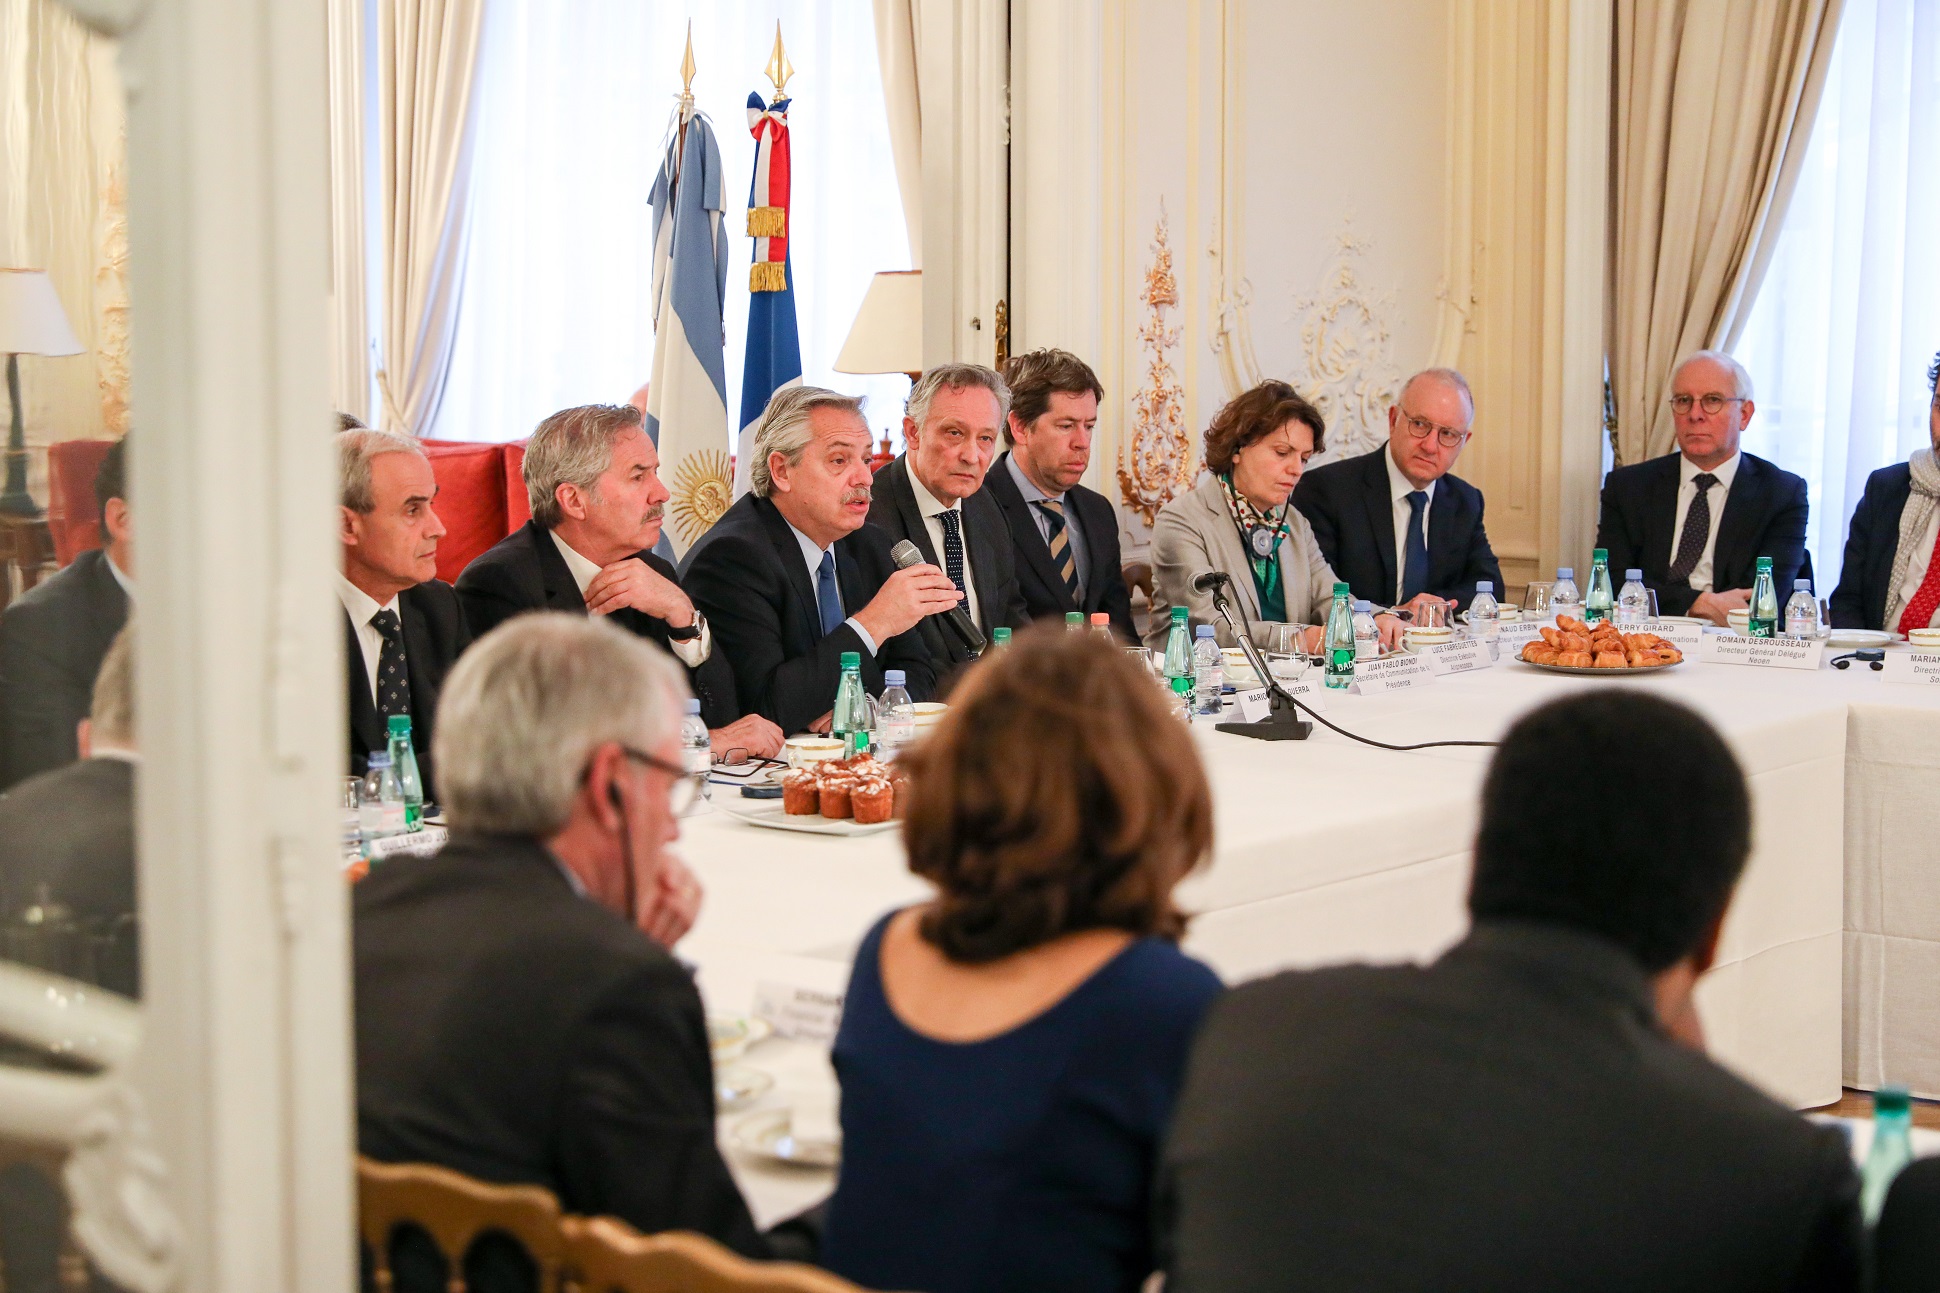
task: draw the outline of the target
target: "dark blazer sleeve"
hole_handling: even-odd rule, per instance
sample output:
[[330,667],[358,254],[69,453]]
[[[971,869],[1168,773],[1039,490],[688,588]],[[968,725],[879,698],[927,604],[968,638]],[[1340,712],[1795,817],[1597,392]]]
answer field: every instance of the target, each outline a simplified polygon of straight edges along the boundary
[[[1873,572],[1878,564],[1885,565],[1890,580],[1891,563],[1898,547],[1898,525],[1905,498],[1901,496],[1896,507],[1895,469],[1890,467],[1872,473],[1851,519],[1839,583],[1829,599],[1832,627],[1882,629],[1884,624],[1872,622],[1875,615],[1883,619],[1887,589],[1872,587]],[[1885,562],[1879,562],[1878,546],[1884,544],[1888,550]]]
[[1085,538],[1097,555],[1093,560],[1091,578],[1102,582],[1102,590],[1094,600],[1096,608],[1107,613],[1115,629],[1126,643],[1136,645],[1139,640],[1132,616],[1131,597],[1124,576],[1117,513],[1110,500],[1101,494],[1094,494],[1096,505],[1086,523]]
[[1333,486],[1339,474],[1317,471],[1304,477],[1296,486],[1291,500],[1296,508],[1307,520],[1323,557],[1336,572],[1344,568],[1340,552],[1340,530],[1337,517],[1340,501]]
[[769,1255],[717,1146],[710,1056],[698,994],[677,965],[670,960],[622,978],[596,1002],[572,1044],[558,1145],[560,1178],[568,1207],[592,1202],[646,1233],[674,1230],[695,1230],[751,1258]]
[[78,756],[76,725],[91,709],[92,678],[83,681],[68,664],[72,645],[64,642],[57,621],[62,607],[19,602],[0,618],[0,717],[5,743],[0,767],[0,789],[36,774],[74,762]]
[[534,608],[520,593],[509,567],[497,562],[488,562],[481,559],[473,562],[461,573],[455,584],[471,639],[482,637],[507,619]]
[[[1803,478],[1768,467],[1777,478],[1775,484],[1781,500],[1764,530],[1757,554],[1772,556],[1776,593],[1781,608],[1791,595],[1795,581],[1804,564],[1809,520],[1809,495],[1807,485]],[[1746,584],[1737,586],[1750,587],[1749,577]]]
[[1606,477],[1602,488],[1597,545],[1607,551],[1613,578],[1620,581],[1623,571],[1632,568],[1644,569],[1650,587],[1656,589],[1661,615],[1686,616],[1698,593],[1684,583],[1673,583],[1652,577],[1661,565],[1646,558],[1647,540],[1642,508],[1643,487],[1632,478],[1614,470]]
[[1485,526],[1485,499],[1480,490],[1467,486],[1464,493],[1465,509],[1472,512],[1473,520],[1461,571],[1455,586],[1437,591],[1437,595],[1457,602],[1465,609],[1475,595],[1477,583],[1487,579],[1493,586],[1493,594],[1499,600],[1506,594],[1499,564],[1488,539]]

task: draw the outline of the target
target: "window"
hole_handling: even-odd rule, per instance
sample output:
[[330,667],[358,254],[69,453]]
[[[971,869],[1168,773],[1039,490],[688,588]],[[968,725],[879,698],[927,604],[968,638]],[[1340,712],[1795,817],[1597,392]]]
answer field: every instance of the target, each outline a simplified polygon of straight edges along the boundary
[[652,371],[650,192],[662,158],[691,9],[696,98],[718,137],[725,165],[730,255],[725,319],[728,421],[738,424],[752,242],[744,232],[754,150],[744,107],[750,91],[773,94],[764,75],[779,21],[796,76],[788,84],[794,168],[791,244],[805,381],[871,397],[866,411],[878,434],[900,423],[906,378],[839,375],[830,370],[874,271],[909,267],[907,240],[888,139],[870,0],[756,0],[685,7],[626,0],[491,0],[483,41],[469,245],[452,368],[433,437],[501,442],[526,436],[542,417],[564,406],[627,400]]

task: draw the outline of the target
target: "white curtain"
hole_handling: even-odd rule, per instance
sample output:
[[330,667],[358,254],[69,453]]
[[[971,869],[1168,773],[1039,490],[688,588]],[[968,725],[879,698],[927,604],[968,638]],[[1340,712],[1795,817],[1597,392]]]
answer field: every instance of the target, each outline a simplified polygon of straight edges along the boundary
[[[492,0],[481,66],[480,147],[473,172],[473,218],[454,357],[435,436],[500,442],[526,436],[540,419],[559,408],[591,402],[624,402],[649,376],[652,355],[650,190],[677,94],[689,9],[627,0]],[[878,434],[900,423],[906,378],[838,375],[830,370],[874,271],[908,267],[908,245],[884,110],[870,0],[724,0],[691,8],[696,97],[719,137],[728,176],[730,247],[726,325],[728,408],[739,409],[751,249],[744,218],[755,150],[745,114],[748,94],[774,92],[764,75],[779,22],[795,75],[788,85],[794,168],[791,244],[805,381],[868,397],[867,414]]]
[[473,108],[484,0],[377,0],[377,76],[382,325],[378,379],[384,428],[424,436],[436,419],[447,378],[463,277],[470,164],[476,135]]
[[1820,594],[1827,596],[1839,577],[1847,523],[1871,470],[1903,460],[1928,441],[1926,369],[1940,349],[1940,0],[1848,0],[1810,148],[1770,266],[1735,353],[1754,375],[1757,411],[1744,447],[1806,477],[1811,489],[1810,545]]
[[911,252],[910,268],[921,268],[922,181],[921,166],[921,120],[917,46],[917,0],[873,0],[878,57],[890,137]]

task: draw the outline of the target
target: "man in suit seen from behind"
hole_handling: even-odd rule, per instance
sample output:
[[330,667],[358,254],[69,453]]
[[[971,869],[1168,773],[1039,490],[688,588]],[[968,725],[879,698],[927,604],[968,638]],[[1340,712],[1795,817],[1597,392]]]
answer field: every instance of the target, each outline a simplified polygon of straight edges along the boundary
[[[963,608],[987,644],[995,627],[1018,628],[1027,622],[1009,535],[996,501],[982,489],[996,452],[1010,394],[1001,377],[989,367],[955,362],[931,369],[913,386],[904,420],[906,451],[875,476],[869,520],[896,541],[913,541],[927,562],[943,570],[964,598]],[[937,668],[940,693],[947,689],[950,672],[975,659],[978,652],[937,617],[921,620],[917,628]]]
[[1778,601],[1785,603],[1804,564],[1809,505],[1806,481],[1740,449],[1740,442],[1756,411],[1750,374],[1729,354],[1709,350],[1692,353],[1675,368],[1669,396],[1679,451],[1611,471],[1604,481],[1597,545],[1607,550],[1614,580],[1630,567],[1642,570],[1645,585],[1657,591],[1660,614],[1699,617],[1723,626],[1730,610],[1748,608],[1757,557],[1770,556]]
[[1376,605],[1413,609],[1426,599],[1464,608],[1486,580],[1497,598],[1505,595],[1500,569],[1486,534],[1482,492],[1451,472],[1471,436],[1475,411],[1472,393],[1463,375],[1451,368],[1431,368],[1411,376],[1388,411],[1388,442],[1372,452],[1315,468],[1304,475],[1292,500],[1311,525],[1323,554],[1355,595]]
[[134,592],[132,517],[126,484],[126,436],[108,449],[95,480],[94,493],[100,512],[103,547],[81,553],[71,564],[20,597],[0,615],[0,789],[76,759],[76,725],[88,714],[96,678],[109,646],[128,618]]
[[440,693],[452,665],[471,639],[455,590],[436,578],[437,543],[446,531],[434,508],[437,485],[429,460],[415,438],[362,428],[338,433],[342,562],[337,589],[346,617],[349,772],[361,776],[371,753],[387,749],[391,717],[408,717],[426,800],[437,800],[434,743]]
[[[1521,719],[1504,739],[1485,780],[1468,903],[1473,925],[1464,939],[1430,965],[1349,966],[1283,974],[1238,987],[1214,1007],[1198,1038],[1160,1173],[1158,1212],[1173,1293],[1291,1288],[1524,1293],[1843,1291],[1859,1288],[1858,1181],[1842,1135],[1808,1122],[1705,1056],[1692,990],[1716,958],[1722,926],[1751,845],[1747,781],[1725,740],[1693,710],[1636,690],[1603,690],[1552,703]],[[1581,823],[1607,818],[1611,804],[1650,829],[1613,829],[1586,843]]]

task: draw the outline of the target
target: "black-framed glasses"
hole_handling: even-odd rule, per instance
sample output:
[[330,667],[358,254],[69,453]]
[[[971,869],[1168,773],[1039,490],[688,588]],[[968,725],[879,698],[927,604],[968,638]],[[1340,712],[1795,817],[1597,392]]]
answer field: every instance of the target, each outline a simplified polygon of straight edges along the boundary
[[1671,397],[1668,402],[1675,415],[1685,416],[1690,413],[1694,405],[1701,408],[1708,415],[1714,416],[1720,414],[1728,403],[1744,403],[1744,397],[1729,397],[1713,392],[1697,397],[1686,394],[1678,394]]
[[680,817],[693,807],[701,791],[704,776],[689,773],[685,768],[622,743],[620,750],[628,758],[668,774],[672,779],[669,789],[669,807],[674,816]]
[[1451,448],[1459,447],[1470,435],[1471,431],[1441,425],[1412,414],[1403,409],[1402,416],[1404,424],[1414,439],[1425,439],[1431,432],[1435,433],[1441,446]]

